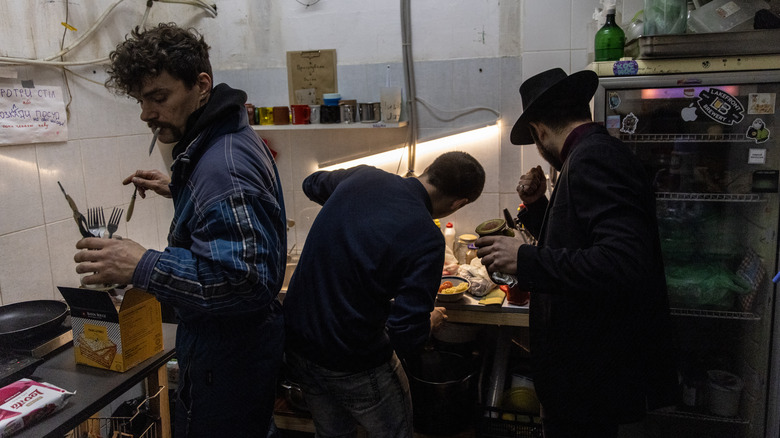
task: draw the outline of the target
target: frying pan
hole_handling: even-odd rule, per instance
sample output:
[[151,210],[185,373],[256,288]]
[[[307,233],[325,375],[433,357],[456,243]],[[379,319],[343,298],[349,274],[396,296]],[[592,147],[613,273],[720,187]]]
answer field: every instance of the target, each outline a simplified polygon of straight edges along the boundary
[[0,342],[5,344],[36,336],[42,336],[58,327],[69,313],[69,308],[66,303],[54,300],[33,300],[0,306]]

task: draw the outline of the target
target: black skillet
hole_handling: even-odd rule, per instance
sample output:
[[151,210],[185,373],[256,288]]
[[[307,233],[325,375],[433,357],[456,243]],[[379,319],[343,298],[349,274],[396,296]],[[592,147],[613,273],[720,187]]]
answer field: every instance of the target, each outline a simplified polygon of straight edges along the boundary
[[0,343],[8,344],[35,337],[43,336],[59,327],[70,311],[66,303],[54,300],[33,300],[0,306]]

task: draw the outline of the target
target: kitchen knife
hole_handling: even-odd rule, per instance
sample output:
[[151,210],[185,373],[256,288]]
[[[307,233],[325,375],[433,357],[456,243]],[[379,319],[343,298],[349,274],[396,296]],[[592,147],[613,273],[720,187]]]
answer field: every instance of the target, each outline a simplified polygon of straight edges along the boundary
[[92,233],[88,231],[87,226],[86,218],[79,211],[75,203],[71,197],[66,193],[63,187],[58,180],[58,184],[66,199],[70,207],[73,212],[73,216],[76,223],[79,229],[80,233],[83,237],[95,237]]

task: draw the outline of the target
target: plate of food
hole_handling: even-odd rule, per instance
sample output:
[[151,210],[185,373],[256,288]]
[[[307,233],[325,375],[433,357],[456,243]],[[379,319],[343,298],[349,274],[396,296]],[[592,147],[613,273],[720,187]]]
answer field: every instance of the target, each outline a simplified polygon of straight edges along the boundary
[[454,302],[460,300],[470,287],[470,281],[464,277],[454,276],[443,276],[439,288],[437,295],[437,300],[443,302]]

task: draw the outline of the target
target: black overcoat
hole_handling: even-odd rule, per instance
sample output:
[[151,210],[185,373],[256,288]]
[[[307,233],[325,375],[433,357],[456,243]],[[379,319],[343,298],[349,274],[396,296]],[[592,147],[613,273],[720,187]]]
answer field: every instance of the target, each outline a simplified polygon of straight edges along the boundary
[[648,177],[639,159],[618,139],[613,137],[599,124],[587,124],[576,129],[568,139],[576,138],[565,159],[548,204],[546,198],[529,205],[521,220],[538,239],[538,246],[523,245],[519,250],[517,273],[521,286],[531,292],[530,315],[530,337],[535,386],[546,416],[573,421],[593,422],[614,421],[625,423],[640,420],[648,409],[675,403],[677,395],[676,348],[670,321],[668,299],[657,225],[655,197]]

